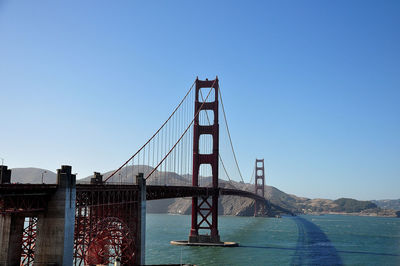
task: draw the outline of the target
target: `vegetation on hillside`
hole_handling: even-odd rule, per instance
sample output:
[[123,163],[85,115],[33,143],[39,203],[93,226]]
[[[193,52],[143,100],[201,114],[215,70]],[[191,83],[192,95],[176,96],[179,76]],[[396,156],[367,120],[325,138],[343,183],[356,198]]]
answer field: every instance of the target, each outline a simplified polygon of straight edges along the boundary
[[332,202],[337,205],[333,210],[333,211],[340,212],[353,213],[362,211],[368,209],[374,209],[378,206],[370,201],[359,201],[354,199],[346,198],[341,198],[334,201]]

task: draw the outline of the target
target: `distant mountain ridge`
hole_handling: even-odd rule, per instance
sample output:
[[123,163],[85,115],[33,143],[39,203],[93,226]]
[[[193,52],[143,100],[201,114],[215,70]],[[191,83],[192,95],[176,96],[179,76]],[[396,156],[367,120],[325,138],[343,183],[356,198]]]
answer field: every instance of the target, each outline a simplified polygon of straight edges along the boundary
[[400,211],[400,199],[390,200],[391,199],[387,199],[383,200],[372,200],[372,202],[376,204],[379,207],[383,209],[391,209],[395,210]]
[[[343,198],[335,200],[323,199],[311,199],[294,195],[288,194],[272,186],[265,186],[265,196],[268,200],[270,204],[270,211],[269,215],[273,216],[277,215],[294,213],[303,214],[340,213],[382,216],[396,216],[395,210],[400,210],[400,200],[359,201],[354,199],[349,199]],[[56,183],[56,173],[45,169],[35,168],[12,168],[11,182],[16,183],[41,183],[43,174],[44,183]],[[254,203],[253,199],[231,196],[221,196],[219,212],[224,215],[230,215],[249,216],[254,214]],[[146,204],[148,212],[181,214],[190,214],[191,202],[190,198],[179,198],[173,199],[150,201]],[[191,186],[191,175],[186,175],[182,176],[175,173],[158,171],[156,170],[152,176],[147,180],[147,184],[152,185],[176,185]],[[107,182],[115,183],[119,182],[128,183],[135,183],[136,175],[142,171],[146,177],[154,168],[144,165],[126,166],[118,173],[112,177]],[[235,182],[228,182],[224,180],[220,180],[220,187],[236,188],[252,192],[254,191],[254,184]],[[200,177],[200,184],[207,186],[211,186],[211,177]],[[88,183],[93,176],[90,176],[76,181],[79,183]],[[103,174],[103,181],[108,177],[115,171],[110,171]],[[396,214],[400,217],[400,211]]]

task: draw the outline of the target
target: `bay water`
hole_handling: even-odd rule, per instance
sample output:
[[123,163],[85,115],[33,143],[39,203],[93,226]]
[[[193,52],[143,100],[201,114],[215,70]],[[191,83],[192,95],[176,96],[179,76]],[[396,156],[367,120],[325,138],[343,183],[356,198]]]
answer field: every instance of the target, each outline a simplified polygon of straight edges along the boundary
[[187,240],[190,227],[191,217],[186,215],[147,214],[146,233],[146,264],[182,264],[186,263],[200,265],[396,265],[400,265],[400,218],[367,217],[334,215],[313,216],[306,215],[291,217],[274,218],[219,216],[219,231],[222,241],[230,241],[239,242],[240,247],[190,247],[174,246],[170,244],[170,240]]

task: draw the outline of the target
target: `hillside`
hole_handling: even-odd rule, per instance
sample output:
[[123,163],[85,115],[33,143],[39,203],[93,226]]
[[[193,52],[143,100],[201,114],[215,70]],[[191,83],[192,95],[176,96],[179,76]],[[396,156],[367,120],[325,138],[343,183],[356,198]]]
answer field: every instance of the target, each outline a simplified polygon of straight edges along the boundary
[[[395,206],[400,200],[364,201],[343,198],[335,200],[323,199],[311,199],[294,195],[288,194],[272,186],[265,186],[265,196],[269,202],[269,206],[267,215],[272,216],[297,213],[298,214],[314,214],[335,213],[359,215],[388,216],[396,216],[395,210],[391,209],[384,209],[379,206]],[[220,196],[219,213],[225,215],[250,216],[254,214],[254,201],[251,199],[233,196]],[[154,213],[191,214],[191,198],[179,198],[151,201],[147,202],[147,212]],[[12,172],[11,182],[18,183],[41,183],[41,177],[44,172],[44,183],[56,183],[56,174],[48,170],[37,168],[14,168]],[[175,173],[156,171],[147,182],[148,185],[165,185],[167,180],[167,185],[177,185],[190,186],[191,182],[191,177],[187,175],[181,176]],[[135,183],[135,179],[138,172],[144,172],[145,176],[153,170],[150,166],[127,166],[108,181],[114,183],[118,182],[131,183]],[[236,188],[253,192],[254,188],[253,184],[234,182],[228,182],[220,179],[220,186],[228,188]],[[210,186],[211,177],[201,177],[199,182],[205,186]],[[76,181],[79,183],[88,183],[93,176],[90,176]],[[112,174],[113,170],[103,174],[103,180]],[[396,213],[400,217],[400,212]]]
[[371,209],[376,209],[377,207],[378,206],[370,201],[358,201],[353,199],[345,198],[341,198],[334,201],[332,202],[336,205],[333,209],[333,211],[339,212],[352,213],[360,212],[364,210]]
[[379,207],[383,209],[391,209],[395,210],[400,211],[400,199],[393,200],[389,200],[388,199],[384,200],[372,200],[372,202],[376,204]]
[[56,173],[53,172],[49,170],[37,168],[13,168],[11,174],[11,182],[14,183],[32,183],[30,184],[42,183],[42,173],[43,175],[43,182],[46,183],[53,184],[51,183],[56,183]]

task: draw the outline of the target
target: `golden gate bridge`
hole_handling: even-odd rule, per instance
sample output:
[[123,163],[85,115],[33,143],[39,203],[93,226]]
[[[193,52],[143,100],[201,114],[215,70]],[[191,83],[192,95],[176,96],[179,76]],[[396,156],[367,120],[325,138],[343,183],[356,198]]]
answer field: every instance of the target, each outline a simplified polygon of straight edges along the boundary
[[[256,160],[253,192],[237,188],[230,175],[220,150],[219,108],[221,104],[228,142],[237,172],[243,182],[243,178],[238,164],[227,121],[218,78],[214,80],[201,80],[197,78],[181,101],[168,118],[140,149],[116,170],[109,174],[102,175],[96,171],[89,182],[76,181],[71,166],[63,166],[57,172],[57,184],[11,184],[11,171],[5,166],[1,166],[0,193],[0,265],[42,265],[46,264],[65,265],[86,265],[107,264],[118,257],[123,265],[137,265],[144,264],[145,201],[170,198],[192,197],[191,220],[191,227],[186,245],[223,245],[218,230],[218,200],[221,195],[232,195],[254,199],[254,215],[264,215],[268,210],[268,203],[264,197],[264,160]],[[228,187],[221,187],[220,180],[227,180]]]

